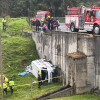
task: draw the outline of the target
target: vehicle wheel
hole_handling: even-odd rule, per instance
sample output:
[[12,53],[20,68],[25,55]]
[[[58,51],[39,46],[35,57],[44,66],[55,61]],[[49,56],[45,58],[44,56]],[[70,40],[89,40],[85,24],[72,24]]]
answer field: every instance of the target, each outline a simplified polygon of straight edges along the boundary
[[79,30],[80,29],[75,29],[75,32],[78,32]]
[[93,29],[93,34],[98,35],[100,34],[100,29],[98,25],[95,25]]
[[92,31],[87,31],[88,34],[92,34]]
[[70,28],[71,32],[75,32],[75,25],[73,24],[71,24]]

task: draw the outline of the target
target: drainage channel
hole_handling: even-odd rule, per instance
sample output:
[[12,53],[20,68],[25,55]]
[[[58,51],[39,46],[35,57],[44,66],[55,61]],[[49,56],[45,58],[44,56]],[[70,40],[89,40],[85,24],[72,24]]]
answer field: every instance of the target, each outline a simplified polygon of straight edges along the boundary
[[74,94],[73,91],[73,87],[68,86],[64,86],[60,88],[55,90],[42,95],[43,96],[36,97],[38,98],[34,98],[31,100],[47,100],[53,98],[61,97],[73,95]]

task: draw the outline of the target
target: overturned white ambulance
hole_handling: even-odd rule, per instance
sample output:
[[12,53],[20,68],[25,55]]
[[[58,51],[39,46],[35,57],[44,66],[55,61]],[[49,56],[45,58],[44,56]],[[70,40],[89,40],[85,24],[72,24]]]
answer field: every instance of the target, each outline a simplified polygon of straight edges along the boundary
[[56,77],[58,75],[57,66],[54,66],[51,62],[46,60],[47,59],[40,59],[32,61],[30,67],[31,67],[30,71],[37,79],[38,77],[38,72],[41,72],[41,76],[42,80],[46,80],[47,78],[48,83],[52,83],[53,77]]

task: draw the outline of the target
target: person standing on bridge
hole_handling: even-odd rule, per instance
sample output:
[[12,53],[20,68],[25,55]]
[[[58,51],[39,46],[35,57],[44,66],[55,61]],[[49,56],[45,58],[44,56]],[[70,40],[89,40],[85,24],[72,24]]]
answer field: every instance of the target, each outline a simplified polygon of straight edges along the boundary
[[58,31],[58,28],[60,25],[59,21],[60,20],[56,19],[56,28]]
[[50,29],[51,19],[50,15],[48,15],[46,20],[48,25],[47,24],[49,31]]
[[36,25],[36,31],[39,31],[40,22],[37,18],[35,23]]
[[41,24],[43,27],[44,21],[44,17],[42,17],[41,20]]
[[51,17],[51,32],[54,28],[54,22],[55,22],[53,17]]

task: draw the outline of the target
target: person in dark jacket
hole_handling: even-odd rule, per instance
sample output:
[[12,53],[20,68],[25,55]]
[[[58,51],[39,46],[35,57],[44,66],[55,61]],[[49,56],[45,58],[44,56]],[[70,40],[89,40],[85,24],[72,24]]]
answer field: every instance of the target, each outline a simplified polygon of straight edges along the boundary
[[35,23],[36,25],[36,31],[39,31],[40,22],[37,18]]
[[38,75],[38,82],[39,80],[38,84],[38,88],[40,88],[41,84],[41,72],[39,72]]
[[51,17],[51,32],[54,28],[53,26],[54,22],[55,22],[53,17]]
[[46,20],[48,25],[47,24],[49,31],[50,29],[51,19],[49,15]]

